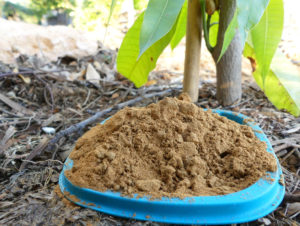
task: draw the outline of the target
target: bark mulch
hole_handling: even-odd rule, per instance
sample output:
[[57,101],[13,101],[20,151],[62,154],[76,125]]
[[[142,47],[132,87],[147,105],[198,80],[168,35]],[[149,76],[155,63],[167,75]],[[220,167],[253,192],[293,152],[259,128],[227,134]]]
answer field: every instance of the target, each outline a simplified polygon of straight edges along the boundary
[[[66,58],[47,66],[52,70],[41,70],[39,64],[32,58],[24,56],[16,65],[10,65],[0,64],[0,135],[0,225],[67,225],[71,224],[80,225],[163,225],[156,223],[131,220],[114,217],[84,208],[67,205],[54,192],[63,163],[72,149],[77,138],[97,123],[113,114],[125,106],[144,106],[168,96],[178,96],[182,88],[181,83],[166,81],[164,73],[157,72],[152,75],[152,81],[148,86],[137,89],[128,81],[117,74],[113,80],[105,80],[105,72],[98,71],[104,79],[97,84],[91,83],[85,80],[84,76],[73,81],[65,79],[66,73],[80,72],[89,63],[101,62],[109,65],[113,59],[113,54],[101,51],[97,55],[80,60]],[[296,118],[287,113],[276,110],[255,84],[243,82],[243,99],[236,105],[225,108],[219,105],[215,98],[216,87],[214,82],[202,81],[200,89],[200,95],[197,106],[208,108],[220,108],[240,112],[254,119],[264,131],[270,140],[279,159],[285,176],[286,198],[277,210],[267,216],[256,221],[238,225],[299,225],[300,213],[300,118]]]

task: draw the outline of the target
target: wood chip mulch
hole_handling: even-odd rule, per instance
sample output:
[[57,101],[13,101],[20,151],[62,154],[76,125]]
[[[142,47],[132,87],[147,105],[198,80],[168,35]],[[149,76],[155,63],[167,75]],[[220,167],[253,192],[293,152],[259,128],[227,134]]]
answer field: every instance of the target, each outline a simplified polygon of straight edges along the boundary
[[[0,219],[0,225],[65,225],[69,224],[82,225],[164,225],[159,223],[137,221],[118,218],[80,207],[70,207],[58,197],[54,191],[64,161],[72,149],[77,138],[95,124],[115,113],[124,102],[134,106],[144,106],[157,101],[166,96],[178,96],[182,88],[180,83],[172,83],[165,81],[159,72],[152,76],[155,80],[154,84],[138,89],[125,79],[116,74],[114,81],[100,81],[98,86],[82,79],[68,81],[59,75],[61,70],[78,70],[89,62],[107,60],[107,57],[97,58],[87,58],[81,62],[77,61],[70,66],[70,62],[53,63],[57,72],[51,73],[39,71],[36,66],[29,65],[26,59],[18,64],[17,71],[15,66],[0,64],[0,71],[7,75],[0,77]],[[260,90],[252,83],[243,83],[243,96],[240,103],[230,107],[224,108],[218,104],[215,98],[216,90],[215,83],[202,81],[197,106],[208,108],[221,108],[243,113],[256,121],[268,136],[279,159],[285,176],[286,198],[277,210],[265,217],[253,222],[237,225],[298,225],[300,217],[300,204],[299,200],[300,190],[300,118],[296,118],[289,114],[275,109]],[[64,136],[49,148],[49,142],[58,133],[106,109],[110,109],[104,115],[78,131]],[[22,70],[26,69],[27,73],[18,73]]]

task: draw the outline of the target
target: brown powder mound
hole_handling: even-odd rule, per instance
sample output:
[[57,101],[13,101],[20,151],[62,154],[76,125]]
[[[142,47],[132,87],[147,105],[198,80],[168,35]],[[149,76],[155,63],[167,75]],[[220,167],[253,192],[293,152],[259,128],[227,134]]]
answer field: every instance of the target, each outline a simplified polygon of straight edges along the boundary
[[130,196],[135,193],[142,195],[149,195],[153,198],[168,197],[178,197],[219,195],[231,193],[244,189],[255,182],[268,171],[276,171],[277,166],[274,156],[266,151],[266,144],[257,139],[250,127],[236,123],[210,111],[205,111],[187,100],[187,96],[181,96],[180,99],[172,98],[166,98],[156,104],[151,104],[144,108],[125,108],[116,114],[103,125],[98,125],[94,127],[80,138],[70,156],[74,163],[73,168],[65,173],[68,179],[74,184],[81,187],[89,188],[103,192],[107,190],[117,191]]

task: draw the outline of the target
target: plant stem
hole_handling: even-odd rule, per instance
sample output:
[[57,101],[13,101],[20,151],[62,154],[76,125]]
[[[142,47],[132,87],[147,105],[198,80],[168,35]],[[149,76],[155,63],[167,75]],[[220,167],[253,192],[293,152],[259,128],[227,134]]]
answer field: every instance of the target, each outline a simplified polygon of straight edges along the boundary
[[202,16],[203,29],[204,33],[204,37],[207,49],[212,53],[213,52],[213,48],[210,44],[209,37],[209,28],[210,20],[211,16],[209,15],[208,14],[208,19],[206,23],[205,1],[206,0],[200,0]]
[[200,3],[199,0],[188,0],[188,9],[186,39],[185,63],[184,70],[183,92],[185,92],[190,96],[192,101],[195,102],[198,100],[199,84],[200,77],[199,76],[200,51],[201,45],[201,32],[202,28]]
[[218,32],[217,43],[212,54],[216,64],[217,70],[217,98],[220,104],[227,106],[238,103],[240,101],[242,92],[241,85],[241,71],[242,49],[239,33],[237,31],[234,37],[227,50],[223,56],[218,62],[218,60],[222,47],[226,30],[230,22],[234,15],[236,4],[236,0],[228,0],[224,1],[220,1],[220,15]]

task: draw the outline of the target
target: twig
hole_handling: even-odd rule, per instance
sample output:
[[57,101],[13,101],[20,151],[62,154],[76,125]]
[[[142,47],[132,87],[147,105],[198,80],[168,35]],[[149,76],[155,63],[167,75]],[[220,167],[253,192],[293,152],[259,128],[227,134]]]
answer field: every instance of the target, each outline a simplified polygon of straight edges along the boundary
[[88,91],[88,93],[86,98],[83,104],[81,105],[84,106],[87,104],[87,103],[90,97],[91,92],[89,88]]
[[[38,76],[35,77],[45,85],[44,90],[44,98],[47,104],[51,106],[52,114],[54,111],[54,100],[53,93],[48,83]],[[49,94],[51,98],[51,105],[49,102],[47,98],[46,90],[48,90]]]
[[283,202],[285,203],[287,202],[291,203],[292,202],[300,202],[300,195],[286,194],[285,194]]
[[55,137],[49,141],[48,145],[47,150],[52,149],[52,148],[61,138],[65,136],[81,130],[86,127],[86,126],[95,122],[100,118],[112,111],[114,110],[118,110],[124,108],[124,107],[132,105],[145,99],[157,96],[162,96],[167,94],[171,92],[173,90],[171,89],[166,89],[166,90],[159,92],[152,93],[141,96],[116,105],[114,107],[110,107],[97,113],[91,117],[83,121],[69,127],[68,128],[57,133]]
[[276,153],[280,151],[289,147],[300,148],[300,145],[295,144],[291,143],[283,143],[282,145],[275,147],[274,148],[274,152]]
[[10,76],[16,76],[20,74],[24,75],[28,75],[43,74],[58,72],[66,71],[68,70],[62,70],[46,71],[35,71],[31,70],[33,71],[27,71],[21,72],[23,71],[17,72],[12,72],[2,73],[0,74],[0,78],[2,78]]
[[285,157],[281,159],[280,164],[281,164],[288,158],[296,151],[296,148],[295,148],[289,152]]
[[280,144],[290,143],[295,142],[300,139],[300,134],[298,135],[299,134],[295,134],[295,136],[291,136],[291,137],[279,140],[275,140],[271,141],[272,146],[274,146]]

